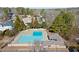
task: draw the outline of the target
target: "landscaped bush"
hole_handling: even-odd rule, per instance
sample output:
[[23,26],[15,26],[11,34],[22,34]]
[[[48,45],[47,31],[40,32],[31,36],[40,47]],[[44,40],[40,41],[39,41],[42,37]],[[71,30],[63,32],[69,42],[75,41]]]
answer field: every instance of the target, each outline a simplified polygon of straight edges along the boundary
[[6,30],[3,32],[4,36],[10,36],[10,37],[15,35],[15,32],[12,30]]
[[1,30],[0,32],[0,36],[1,36],[3,32]]
[[3,37],[2,33],[4,32],[0,31],[0,40],[4,39],[3,38]]
[[72,49],[73,48],[74,48],[79,50],[79,45],[75,45],[77,46],[72,46],[68,47]]
[[20,31],[27,29],[26,28],[25,24],[23,22],[19,17],[20,16],[16,16],[16,19],[14,23],[14,29],[19,32]]

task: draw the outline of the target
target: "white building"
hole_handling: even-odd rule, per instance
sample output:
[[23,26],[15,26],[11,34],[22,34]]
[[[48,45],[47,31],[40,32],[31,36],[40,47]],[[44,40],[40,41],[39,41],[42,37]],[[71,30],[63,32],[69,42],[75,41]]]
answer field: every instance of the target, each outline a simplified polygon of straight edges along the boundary
[[41,16],[31,17],[33,16],[27,15],[27,17],[23,18],[22,19],[25,25],[27,25],[32,22],[33,19],[38,21],[39,24],[43,24],[41,23],[47,21]]
[[26,26],[28,24],[26,23],[31,23],[32,21],[32,17],[29,15],[28,14],[26,18],[22,18],[23,21]]

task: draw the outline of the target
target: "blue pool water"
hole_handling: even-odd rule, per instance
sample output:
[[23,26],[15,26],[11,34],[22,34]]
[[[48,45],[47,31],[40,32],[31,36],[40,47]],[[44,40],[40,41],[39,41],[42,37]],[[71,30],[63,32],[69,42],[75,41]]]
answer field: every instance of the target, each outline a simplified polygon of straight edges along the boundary
[[37,31],[33,32],[33,36],[42,36],[42,32],[35,32]]
[[44,39],[43,40],[43,36],[42,32],[38,31],[34,31],[31,35],[21,35],[17,41],[19,43],[28,43],[26,42],[34,43],[34,41],[43,41]]

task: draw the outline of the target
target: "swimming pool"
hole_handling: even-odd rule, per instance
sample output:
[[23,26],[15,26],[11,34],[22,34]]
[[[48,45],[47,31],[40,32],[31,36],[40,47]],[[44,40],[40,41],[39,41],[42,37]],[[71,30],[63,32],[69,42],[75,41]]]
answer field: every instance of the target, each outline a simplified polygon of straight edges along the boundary
[[40,31],[35,31],[31,34],[29,35],[20,35],[19,39],[16,41],[19,43],[34,43],[34,41],[43,41],[44,40],[43,37],[43,33]]

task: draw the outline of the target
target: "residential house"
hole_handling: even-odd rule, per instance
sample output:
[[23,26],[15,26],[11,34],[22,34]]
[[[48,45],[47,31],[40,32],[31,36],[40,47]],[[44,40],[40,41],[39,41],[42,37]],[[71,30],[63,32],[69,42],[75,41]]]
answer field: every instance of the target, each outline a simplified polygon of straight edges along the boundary
[[26,16],[28,17],[22,18],[22,19],[25,25],[29,25],[27,24],[32,22],[32,16],[28,15]]

